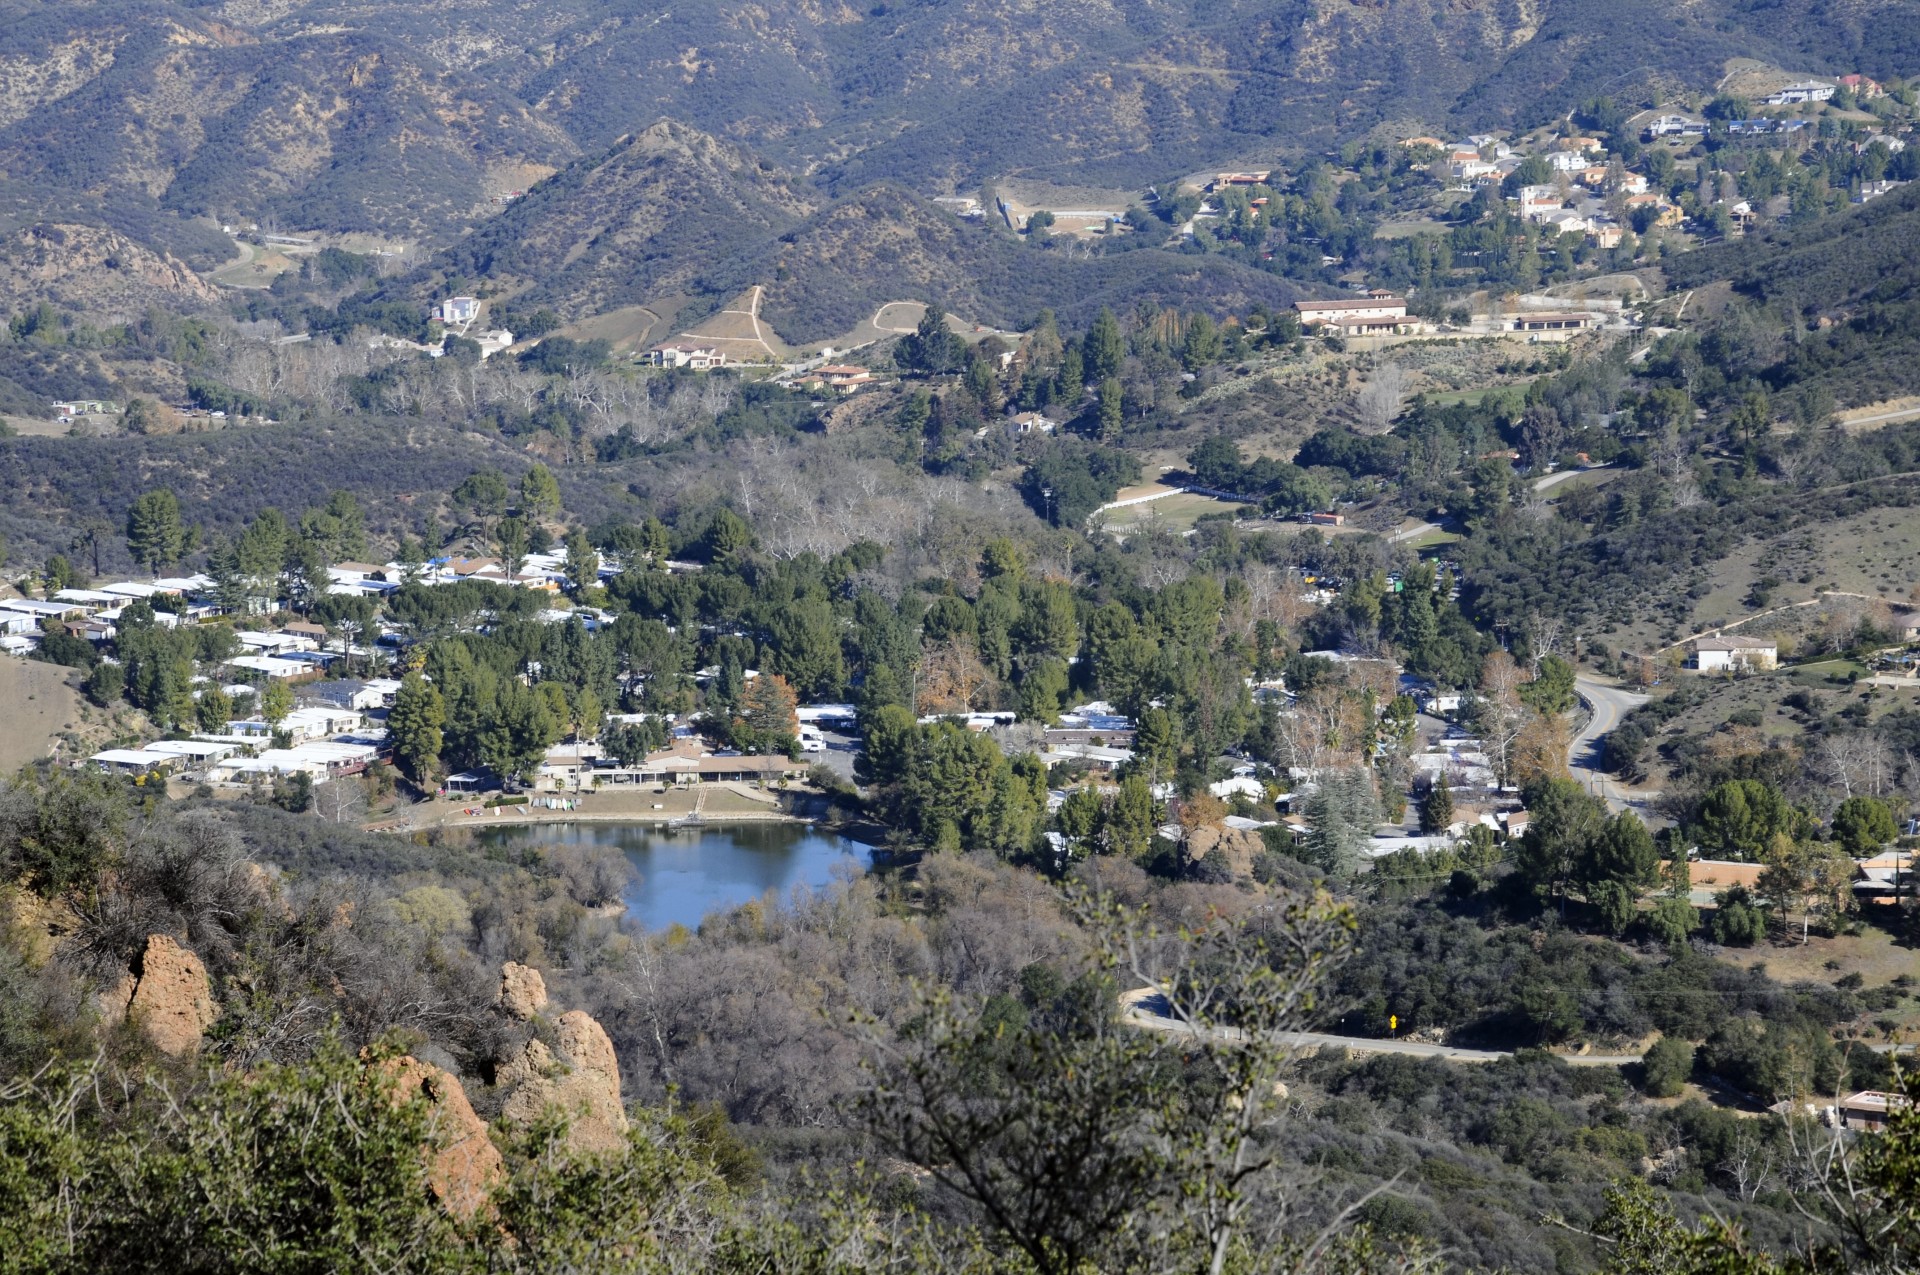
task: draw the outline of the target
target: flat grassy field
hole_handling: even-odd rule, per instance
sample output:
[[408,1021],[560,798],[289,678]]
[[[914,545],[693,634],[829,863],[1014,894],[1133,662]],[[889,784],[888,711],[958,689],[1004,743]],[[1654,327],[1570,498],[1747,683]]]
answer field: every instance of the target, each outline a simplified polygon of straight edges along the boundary
[[1105,516],[1106,526],[1112,531],[1123,534],[1157,526],[1180,535],[1191,530],[1199,518],[1210,513],[1228,513],[1248,506],[1194,493],[1183,492],[1143,504],[1109,511]]

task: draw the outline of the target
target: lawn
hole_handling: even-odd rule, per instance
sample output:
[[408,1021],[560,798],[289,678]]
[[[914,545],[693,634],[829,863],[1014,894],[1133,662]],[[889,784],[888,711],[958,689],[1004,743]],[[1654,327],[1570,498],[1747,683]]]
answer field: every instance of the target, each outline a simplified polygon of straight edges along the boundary
[[1108,529],[1120,535],[1156,527],[1179,535],[1191,530],[1199,518],[1209,513],[1227,513],[1250,506],[1189,492],[1183,492],[1141,504],[1109,511],[1105,516]]

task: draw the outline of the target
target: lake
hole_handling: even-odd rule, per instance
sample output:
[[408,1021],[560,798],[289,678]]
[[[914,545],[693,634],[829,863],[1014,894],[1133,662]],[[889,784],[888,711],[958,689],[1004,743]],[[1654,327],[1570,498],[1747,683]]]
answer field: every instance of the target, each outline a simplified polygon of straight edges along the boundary
[[840,864],[862,872],[871,864],[867,848],[839,836],[795,824],[759,822],[674,828],[651,823],[580,822],[479,829],[481,838],[502,843],[605,845],[620,849],[634,866],[638,879],[626,893],[627,912],[650,930],[661,930],[677,923],[695,929],[707,914],[745,904],[771,890],[783,895],[796,884],[819,888],[831,883]]

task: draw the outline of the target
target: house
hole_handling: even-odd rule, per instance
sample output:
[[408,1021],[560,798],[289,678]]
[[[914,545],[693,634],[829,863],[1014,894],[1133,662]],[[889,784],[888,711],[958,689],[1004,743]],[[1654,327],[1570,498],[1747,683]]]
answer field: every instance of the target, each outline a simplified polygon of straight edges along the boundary
[[1696,641],[1693,656],[1693,667],[1703,672],[1743,670],[1747,671],[1775,669],[1778,661],[1778,644],[1772,640],[1734,636],[1705,638]]
[[1574,234],[1584,236],[1590,233],[1593,227],[1592,219],[1576,211],[1563,209],[1551,211],[1533,218],[1545,230],[1555,235]]
[[1513,330],[1527,332],[1571,331],[1583,330],[1598,324],[1598,317],[1590,313],[1576,312],[1531,312],[1515,315],[1512,324]]
[[93,755],[87,760],[97,768],[108,773],[127,774],[168,773],[179,763],[180,758],[172,754],[141,749],[108,749]]
[[1399,145],[1406,149],[1430,148],[1436,150],[1443,150],[1447,144],[1440,139],[1429,136],[1418,136],[1402,140]]
[[1788,85],[1760,99],[1763,105],[1778,106],[1830,101],[1836,90],[1836,85],[1812,81],[1803,81]]
[[1519,211],[1523,220],[1534,220],[1540,215],[1560,210],[1566,201],[1557,186],[1547,185],[1531,185],[1522,187],[1519,196]]
[[1219,173],[1210,185],[1211,192],[1233,187],[1243,187],[1267,184],[1271,175],[1270,170],[1261,170],[1254,172]]
[[1920,641],[1920,610],[1902,610],[1893,612],[1890,623],[1892,630],[1903,641],[1909,642]]
[[1868,1132],[1879,1132],[1885,1128],[1890,1112],[1896,1108],[1903,1108],[1910,1102],[1904,1095],[1883,1091],[1859,1091],[1839,1101],[1835,1109],[1835,1121],[1843,1128]]
[[384,707],[391,701],[383,690],[368,682],[353,680],[332,680],[313,683],[299,688],[296,698],[302,703],[313,707],[364,711]]
[[1885,195],[1908,183],[1897,180],[1881,180],[1863,183],[1859,191],[1850,198],[1854,204],[1864,204]]
[[457,296],[440,302],[436,316],[443,325],[450,326],[465,326],[472,323],[478,317],[480,308],[478,300],[469,296]]
[[1133,749],[1087,744],[1050,749],[1037,755],[1049,771],[1062,764],[1084,763],[1091,774],[1108,775],[1134,759]]
[[727,355],[717,347],[700,346],[683,342],[667,342],[653,347],[648,353],[648,362],[654,366],[673,368],[685,368],[698,371],[727,367]]
[[116,402],[101,400],[56,401],[52,405],[60,420],[67,420],[87,415],[109,415],[116,414],[121,410]]
[[323,740],[358,729],[364,724],[364,715],[357,710],[324,706],[310,706],[292,710],[280,722],[279,729],[295,742]]
[[61,621],[83,619],[88,613],[88,606],[69,602],[26,599],[0,600],[0,612],[11,612],[28,615],[37,621]]
[[238,750],[240,744],[230,741],[193,740],[163,740],[147,745],[144,752],[169,755],[179,759],[180,764],[205,764],[225,758]]
[[1299,520],[1312,525],[1323,526],[1344,526],[1344,516],[1337,512],[1310,512],[1299,515]]
[[1664,196],[1654,193],[1629,195],[1625,201],[1628,209],[1633,213],[1648,208],[1656,211],[1651,223],[1654,226],[1665,226],[1678,225],[1684,217],[1679,207],[1668,202]]
[[1007,433],[1016,436],[1025,436],[1033,434],[1050,435],[1058,428],[1059,423],[1038,412],[1025,412],[1009,417],[1007,423]]
[[1294,304],[1303,327],[1332,327],[1347,335],[1392,334],[1409,325],[1405,299],[1395,296],[1371,296],[1365,299],[1334,301],[1301,301]]
[[829,389],[844,393],[851,393],[857,389],[874,383],[876,379],[871,370],[863,366],[828,364],[813,370],[809,379],[816,378]]
[[1880,84],[1869,77],[1859,74],[1851,74],[1840,78],[1839,85],[1850,90],[1861,100],[1869,100],[1885,96],[1885,90]]
[[1469,160],[1456,160],[1450,164],[1449,171],[1454,179],[1460,181],[1477,181],[1496,177],[1500,175],[1500,167],[1496,164],[1476,158]]
[[226,783],[245,783],[274,776],[305,774],[317,783],[362,772],[378,758],[380,750],[375,744],[313,741],[284,749],[265,748],[256,758],[224,758],[209,769],[209,778]]
[[1805,119],[1753,119],[1747,120],[1729,121],[1728,131],[1731,136],[1747,135],[1754,136],[1778,133],[1788,133],[1811,127],[1812,121]]
[[1648,141],[1666,137],[1705,137],[1710,129],[1705,121],[1684,115],[1670,113],[1659,115],[1647,124],[1644,131]]
[[1618,248],[1624,240],[1625,231],[1623,227],[1613,221],[1597,222],[1589,233],[1589,240],[1597,247],[1608,250]]
[[1545,158],[1549,166],[1557,172],[1572,173],[1580,171],[1590,166],[1591,161],[1587,153],[1572,151],[1554,151],[1548,153]]
[[509,329],[495,329],[476,334],[473,338],[480,347],[480,357],[483,361],[511,347],[516,339],[514,335]]

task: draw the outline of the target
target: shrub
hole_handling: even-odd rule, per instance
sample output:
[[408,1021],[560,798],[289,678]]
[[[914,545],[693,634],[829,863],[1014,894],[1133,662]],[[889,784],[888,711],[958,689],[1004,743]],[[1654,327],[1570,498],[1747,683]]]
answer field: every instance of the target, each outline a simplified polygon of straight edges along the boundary
[[1640,1087],[1649,1097],[1666,1098],[1678,1096],[1693,1070],[1694,1049],[1688,1042],[1672,1037],[1663,1037],[1651,1046],[1644,1056],[1641,1064]]

